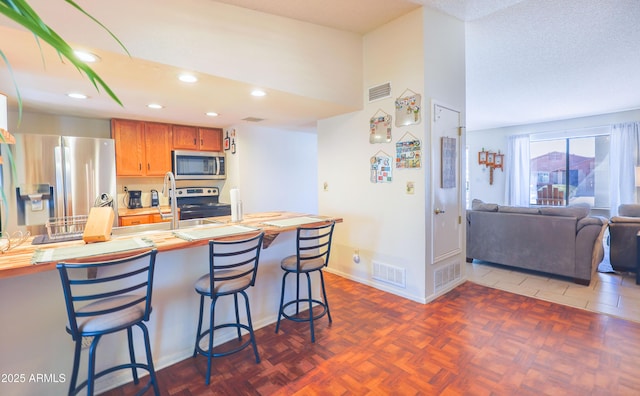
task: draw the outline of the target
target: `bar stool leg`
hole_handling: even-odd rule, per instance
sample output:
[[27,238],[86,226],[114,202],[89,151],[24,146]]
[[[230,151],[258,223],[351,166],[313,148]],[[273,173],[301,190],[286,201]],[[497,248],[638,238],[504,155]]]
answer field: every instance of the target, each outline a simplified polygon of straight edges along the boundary
[[[136,364],[134,348],[133,343],[133,339],[132,328],[130,327],[128,328],[127,329],[127,333],[129,352],[131,362],[134,366]],[[139,382],[137,371],[136,367],[132,367],[132,374],[134,382],[137,385]]]
[[69,395],[73,394],[76,387],[77,380],[80,360],[81,355],[82,341],[82,336],[75,341],[74,361],[73,364],[72,375],[70,380]]
[[159,388],[152,357],[151,353],[151,349],[149,335],[148,330],[144,324],[141,322],[137,324],[141,329],[143,333],[145,345],[145,353],[146,351],[148,369],[155,395],[159,396],[160,394]]
[[203,315],[204,295],[201,295],[200,298],[199,317],[197,329],[196,339],[194,349],[193,357],[196,357],[197,353],[197,350],[200,338],[201,331],[202,327]]
[[323,273],[323,271],[319,271],[321,282],[322,289],[324,302],[328,318],[330,323],[332,323],[332,320],[330,312],[329,305],[327,298]]
[[205,384],[209,385],[210,381],[211,371],[211,365],[213,357],[214,328],[215,310],[215,305],[217,301],[217,297],[213,295],[212,300],[210,307],[210,321],[209,336],[209,340],[207,360],[207,370],[205,380]]
[[240,323],[239,310],[237,293],[234,293],[235,317],[236,315],[237,333],[238,339],[240,342],[241,338],[241,332]]
[[299,309],[300,293],[300,274],[298,271],[296,274],[296,315],[300,314],[299,313]]
[[284,272],[284,274],[282,280],[282,284],[281,295],[279,312],[277,322],[275,333],[278,333],[281,317],[283,316],[283,312],[284,298],[285,290],[286,278],[289,273],[290,272]]
[[90,346],[89,351],[88,371],[87,388],[87,395],[94,395],[94,387],[95,377],[94,379],[95,371],[95,362],[97,345],[101,337],[102,336],[98,335],[93,337],[94,338]]
[[308,289],[308,293],[309,315],[310,328],[311,336],[311,340],[313,344],[315,342],[314,325],[313,305],[312,296],[311,279],[308,272],[305,274],[307,278]]
[[244,291],[241,291],[242,295],[244,296],[246,308],[247,318],[248,325],[250,334],[250,338],[256,359],[256,363],[260,363],[260,359],[258,351],[253,328],[252,323],[249,302],[248,297]]

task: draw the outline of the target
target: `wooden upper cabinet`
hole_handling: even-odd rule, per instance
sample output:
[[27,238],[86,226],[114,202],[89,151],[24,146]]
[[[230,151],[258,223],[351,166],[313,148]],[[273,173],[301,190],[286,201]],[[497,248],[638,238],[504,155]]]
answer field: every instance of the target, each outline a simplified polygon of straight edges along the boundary
[[173,149],[179,149],[205,151],[222,151],[222,129],[218,128],[203,128],[190,126],[176,125],[172,125],[173,137]]
[[145,163],[144,150],[144,123],[138,121],[113,119],[111,123],[112,133],[112,137],[115,142],[116,168],[116,172],[118,176],[138,176],[143,174],[143,164]]
[[198,128],[192,126],[172,125],[173,141],[173,149],[180,149],[197,150],[199,145]]
[[172,146],[171,131],[171,125],[167,124],[145,122],[145,147],[146,167],[144,175],[151,176],[164,176],[166,172],[171,171],[171,150]]
[[223,132],[221,128],[198,128],[200,143],[199,150],[204,151],[223,151]]
[[167,124],[145,122],[141,121],[112,119],[112,136],[115,141],[116,161],[116,176],[162,176],[171,169],[171,126]]

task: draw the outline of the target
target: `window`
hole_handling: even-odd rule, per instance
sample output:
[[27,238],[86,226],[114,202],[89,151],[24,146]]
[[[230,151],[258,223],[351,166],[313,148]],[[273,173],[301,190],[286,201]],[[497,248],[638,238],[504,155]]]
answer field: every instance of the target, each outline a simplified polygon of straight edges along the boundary
[[595,134],[590,136],[552,137],[547,134],[546,138],[532,138],[530,145],[530,205],[545,205],[562,206],[581,202],[588,203],[591,207],[602,208],[609,208],[609,134]]

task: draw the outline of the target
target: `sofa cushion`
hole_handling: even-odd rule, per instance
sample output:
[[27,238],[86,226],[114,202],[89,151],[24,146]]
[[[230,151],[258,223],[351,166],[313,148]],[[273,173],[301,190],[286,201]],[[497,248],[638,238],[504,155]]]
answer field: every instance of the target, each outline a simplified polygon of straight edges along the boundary
[[552,206],[548,207],[540,207],[540,214],[553,216],[572,217],[579,219],[586,217],[590,211],[590,207],[586,204],[577,204],[564,207],[556,207]]
[[618,215],[621,216],[636,217],[640,217],[640,204],[621,204],[618,208]]
[[473,210],[482,211],[494,212],[498,210],[498,205],[494,203],[485,203],[482,201],[478,199],[474,199],[472,202],[472,208]]
[[539,208],[535,207],[515,206],[507,206],[499,205],[498,208],[498,212],[509,213],[533,214],[539,214]]

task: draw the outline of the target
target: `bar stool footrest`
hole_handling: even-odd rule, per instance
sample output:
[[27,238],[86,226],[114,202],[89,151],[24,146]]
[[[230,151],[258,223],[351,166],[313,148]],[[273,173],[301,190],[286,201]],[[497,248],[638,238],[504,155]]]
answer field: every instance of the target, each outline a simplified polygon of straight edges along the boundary
[[[253,344],[253,338],[251,330],[248,325],[231,323],[232,324],[223,324],[215,326],[213,330],[218,330],[222,328],[239,328],[243,329],[247,331],[249,336],[248,340],[244,342],[240,345],[231,350],[217,353],[213,353],[213,348],[211,348],[212,352],[210,356],[215,358],[227,356],[240,351],[249,346]],[[200,346],[200,342],[204,337],[208,336],[211,330],[207,330],[198,337],[197,349],[196,347],[197,353],[209,358],[210,352],[204,349]]]
[[[290,305],[298,303],[299,304],[304,304],[308,306],[309,299],[300,299],[298,300],[293,300],[288,302],[283,305],[281,315],[286,319],[296,322],[309,322],[310,320],[309,316],[303,317],[296,316],[285,313],[285,309]],[[323,301],[312,299],[311,302],[317,304],[311,307],[322,306],[322,311],[315,315],[312,319],[315,320],[321,318],[327,314],[327,305]],[[294,315],[300,315],[299,313]]]

